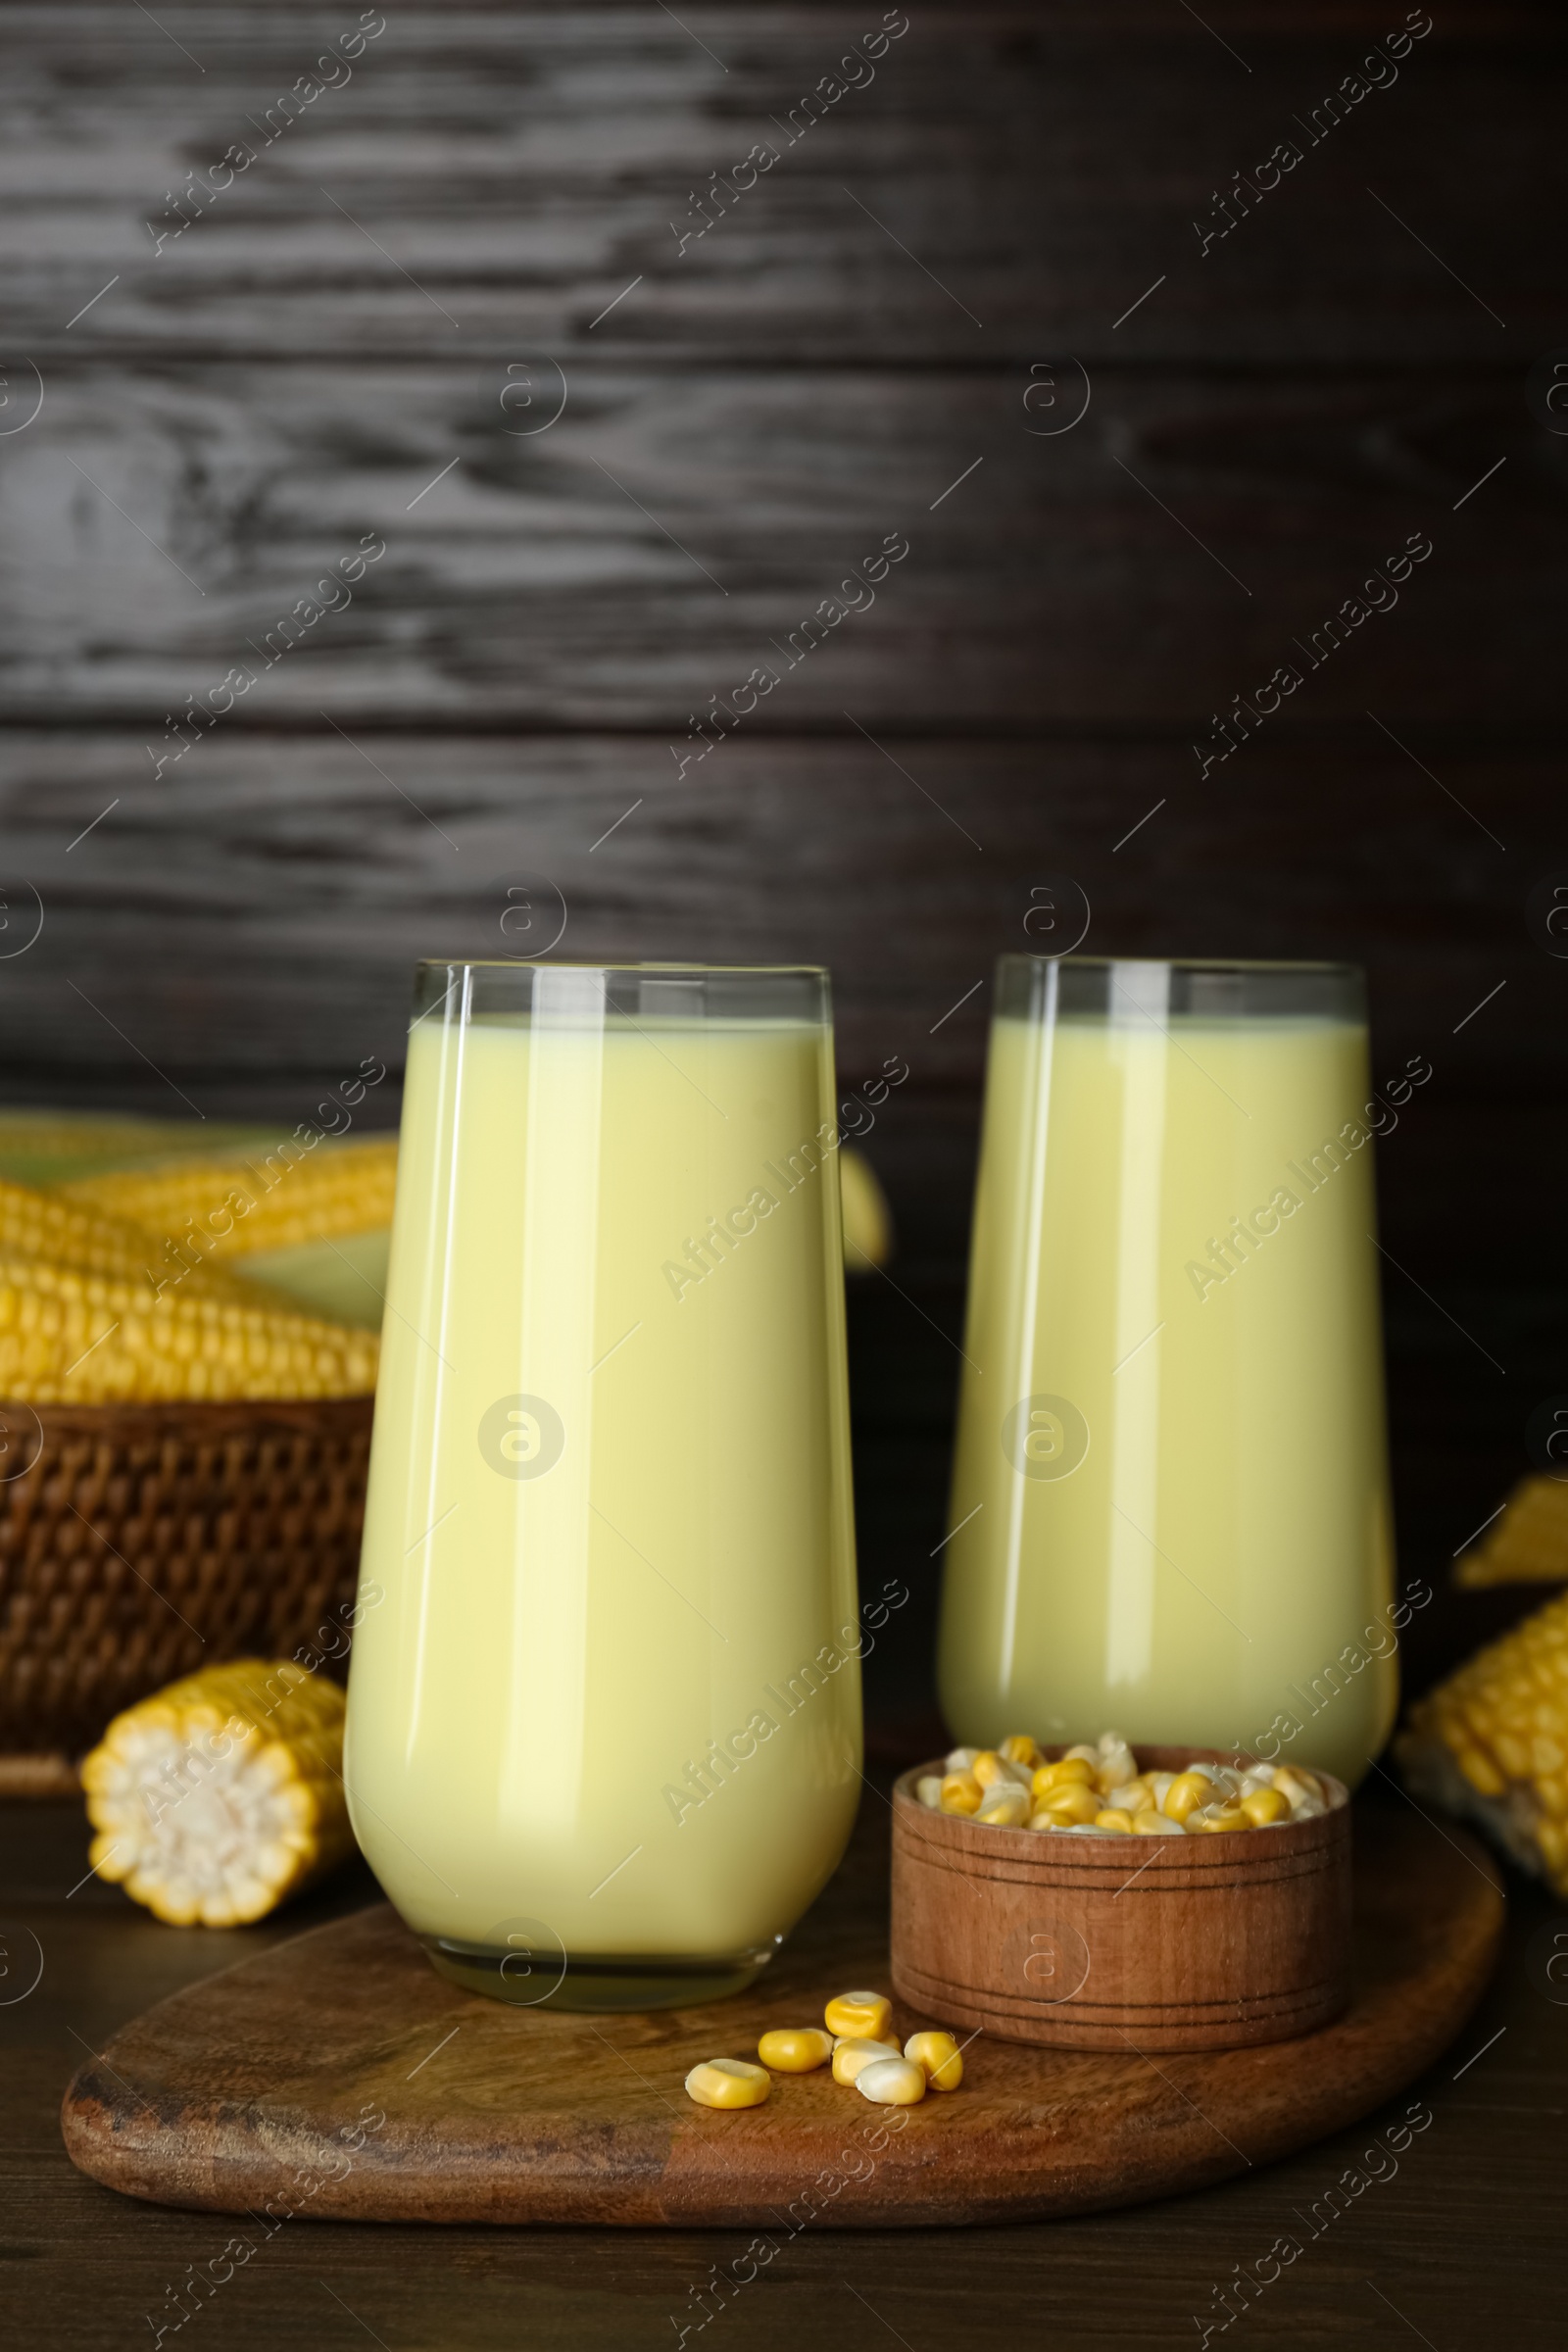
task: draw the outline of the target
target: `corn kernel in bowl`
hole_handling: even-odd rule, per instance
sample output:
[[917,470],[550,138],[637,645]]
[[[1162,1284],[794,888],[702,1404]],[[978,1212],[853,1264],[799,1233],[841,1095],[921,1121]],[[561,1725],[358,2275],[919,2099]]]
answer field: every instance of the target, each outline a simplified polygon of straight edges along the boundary
[[1051,1834],[1164,1836],[1248,1833],[1316,1817],[1328,1811],[1330,1801],[1323,1780],[1305,1766],[1196,1761],[1180,1773],[1139,1769],[1132,1749],[1120,1734],[1108,1730],[1094,1743],[1080,1743],[1050,1759],[1030,1735],[1011,1734],[992,1749],[956,1748],[949,1754],[944,1777],[927,1773],[917,1782],[917,1798],[926,1808],[972,1818],[983,1826]]

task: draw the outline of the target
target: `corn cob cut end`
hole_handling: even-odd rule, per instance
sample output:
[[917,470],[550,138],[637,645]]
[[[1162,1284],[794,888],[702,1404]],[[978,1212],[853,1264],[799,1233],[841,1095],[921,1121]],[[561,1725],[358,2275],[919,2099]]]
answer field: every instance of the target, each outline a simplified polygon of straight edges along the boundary
[[94,1837],[89,1853],[94,1869],[169,1924],[228,1927],[260,1919],[338,1862],[354,1848],[341,1777],[344,1699],[340,1689],[291,1663],[245,1660],[193,1675],[118,1716],[80,1768]]
[[1408,1728],[1396,1742],[1396,1753],[1411,1793],[1478,1823],[1522,1868],[1546,1881],[1558,1894],[1568,1896],[1568,1594],[1563,1594],[1480,1652],[1413,1707]]

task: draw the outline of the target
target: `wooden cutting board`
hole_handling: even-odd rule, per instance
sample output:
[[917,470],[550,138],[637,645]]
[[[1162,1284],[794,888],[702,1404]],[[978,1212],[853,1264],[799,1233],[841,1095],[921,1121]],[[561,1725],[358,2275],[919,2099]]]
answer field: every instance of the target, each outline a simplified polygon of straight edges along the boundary
[[[1500,1935],[1504,1901],[1494,1869],[1472,1839],[1408,1814],[1371,1811],[1357,1819],[1355,2003],[1337,2025],[1293,2042],[1163,2059],[1012,2045],[984,2031],[966,2052],[963,2087],[906,2111],[879,2110],[824,2074],[778,2079],[763,2108],[717,2114],[690,2103],[681,2087],[688,2068],[709,2055],[752,2056],[766,2027],[819,2021],[826,1996],[853,1985],[889,1986],[887,1948],[876,1930],[885,1886],[868,1871],[841,1874],[779,1959],[766,1986],[708,2008],[603,2017],[504,2006],[447,1985],[386,1905],[323,1927],[172,1996],[124,2029],[73,2081],[62,2111],[66,2147],[79,2168],[117,2190],[169,2204],[246,2215],[255,2239],[290,2216],[414,2222],[745,2226],[780,2236],[808,2224],[873,2227],[993,2222],[1116,2206],[1198,2186],[1283,2155],[1380,2107],[1452,2041],[1486,1984]],[[897,2010],[900,2037],[928,2020]]]

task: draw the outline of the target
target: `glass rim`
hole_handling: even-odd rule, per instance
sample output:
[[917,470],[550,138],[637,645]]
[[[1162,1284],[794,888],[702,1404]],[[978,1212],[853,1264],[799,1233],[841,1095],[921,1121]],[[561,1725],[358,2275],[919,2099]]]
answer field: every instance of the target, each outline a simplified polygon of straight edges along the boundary
[[548,957],[533,958],[436,956],[416,958],[415,973],[451,970],[589,972],[634,976],[648,974],[690,979],[742,976],[828,979],[829,967],[821,964],[713,963],[660,961],[624,961]]
[[998,957],[998,966],[1037,967],[1053,964],[1082,968],[1118,968],[1170,969],[1204,972],[1294,972],[1364,975],[1366,966],[1356,962],[1338,959],[1108,956],[1069,954],[1057,956],[1038,956],[1025,951],[1006,951]]

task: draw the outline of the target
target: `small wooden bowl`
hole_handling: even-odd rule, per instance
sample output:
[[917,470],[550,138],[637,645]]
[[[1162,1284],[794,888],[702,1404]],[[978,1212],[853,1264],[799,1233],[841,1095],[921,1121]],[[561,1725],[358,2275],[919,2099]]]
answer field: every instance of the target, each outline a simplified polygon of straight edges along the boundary
[[[1348,2009],[1350,1996],[1350,1816],[1344,1785],[1319,1772],[1332,1802],[1324,1815],[1260,1830],[1184,1838],[1130,1835],[1074,1838],[980,1825],[922,1805],[915,1785],[939,1763],[906,1773],[895,1787],[892,1878],[892,1976],[899,1997],[942,2023],[1030,2043],[1147,2052],[1215,2049],[1293,2038],[1324,2027]],[[1196,1761],[1249,1765],[1245,1754],[1200,1748],[1135,1747],[1139,1770],[1177,1772]]]

